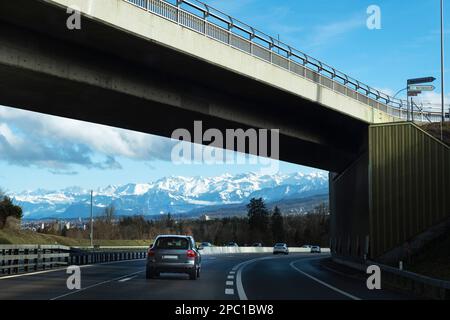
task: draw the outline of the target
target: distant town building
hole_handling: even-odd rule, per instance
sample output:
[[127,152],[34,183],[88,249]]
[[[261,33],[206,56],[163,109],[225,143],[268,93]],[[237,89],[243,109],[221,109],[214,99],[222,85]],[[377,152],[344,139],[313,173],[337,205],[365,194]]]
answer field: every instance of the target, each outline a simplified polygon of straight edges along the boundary
[[205,221],[210,221],[211,219],[211,217],[205,214],[203,216],[202,214],[199,218],[200,220]]

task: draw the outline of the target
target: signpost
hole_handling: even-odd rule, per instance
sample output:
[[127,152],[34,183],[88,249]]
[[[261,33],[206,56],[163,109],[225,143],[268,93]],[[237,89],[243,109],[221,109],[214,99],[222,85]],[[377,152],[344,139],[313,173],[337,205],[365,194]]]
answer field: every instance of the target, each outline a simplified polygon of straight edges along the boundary
[[[417,96],[425,91],[434,91],[435,87],[432,85],[423,85],[425,84],[433,82],[437,79],[433,77],[422,77],[424,78],[407,79],[407,86],[408,89],[407,94],[407,120],[410,120],[409,114],[411,113],[411,119],[414,122],[414,106],[413,102],[412,97]],[[411,97],[411,102],[409,98],[409,97]]]

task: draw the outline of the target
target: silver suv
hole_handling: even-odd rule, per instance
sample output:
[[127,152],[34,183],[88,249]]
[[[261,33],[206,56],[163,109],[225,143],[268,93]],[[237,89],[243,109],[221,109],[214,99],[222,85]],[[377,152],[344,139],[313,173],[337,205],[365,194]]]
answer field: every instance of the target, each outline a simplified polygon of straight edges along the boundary
[[148,279],[156,277],[160,275],[160,273],[187,273],[191,280],[195,280],[200,276],[201,264],[201,255],[199,251],[203,248],[199,247],[196,247],[194,239],[190,236],[168,235],[160,235],[155,240],[152,246],[149,248],[147,257],[146,278]]

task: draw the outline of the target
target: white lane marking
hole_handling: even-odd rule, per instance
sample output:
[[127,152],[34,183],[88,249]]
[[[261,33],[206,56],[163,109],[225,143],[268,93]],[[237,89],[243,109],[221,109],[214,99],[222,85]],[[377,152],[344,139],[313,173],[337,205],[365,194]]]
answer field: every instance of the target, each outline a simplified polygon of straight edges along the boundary
[[81,289],[70,292],[67,293],[53,298],[49,300],[56,300],[73,294],[95,287],[108,283],[112,282],[128,277],[144,272],[143,270],[140,271],[136,272],[126,275],[109,280],[104,281],[87,287],[81,288]]
[[234,275],[229,275],[228,274],[227,279],[234,279]]
[[4,280],[7,279],[20,277],[25,276],[27,276],[41,274],[58,271],[66,270],[67,268],[68,267],[64,267],[62,268],[58,268],[49,270],[45,270],[41,271],[27,273],[15,275],[6,276],[0,277],[0,280]]
[[234,295],[234,289],[228,288],[225,289],[225,294],[228,295]]
[[290,265],[292,268],[311,279],[329,288],[330,289],[335,291],[345,296],[354,300],[361,300],[361,299],[344,291],[337,288],[323,281],[322,281],[315,277],[301,270],[295,266],[295,263],[300,261],[302,260],[296,260],[298,261],[291,262]]
[[229,274],[235,274],[237,272],[235,271],[230,271]]
[[[2,280],[20,277],[35,275],[40,274],[49,273],[59,271],[67,270],[67,266],[62,268],[58,268],[33,272],[14,275],[4,276],[0,277],[0,280]],[[81,268],[91,267],[101,265],[116,264],[134,261],[139,261],[146,260],[146,258],[144,259],[135,259],[131,260],[115,261],[100,263],[96,264],[82,265],[78,266]]]
[[226,285],[229,286],[233,286],[234,284],[234,282],[232,281],[226,281]]
[[125,282],[133,279],[137,277],[137,275],[135,275],[135,276],[122,279],[117,282]]
[[265,257],[261,258],[257,258],[250,260],[242,262],[231,269],[236,270],[237,270],[236,280],[236,284],[238,295],[240,300],[248,300],[242,283],[242,270],[248,265],[254,262],[264,260],[270,259],[274,259],[274,257]]

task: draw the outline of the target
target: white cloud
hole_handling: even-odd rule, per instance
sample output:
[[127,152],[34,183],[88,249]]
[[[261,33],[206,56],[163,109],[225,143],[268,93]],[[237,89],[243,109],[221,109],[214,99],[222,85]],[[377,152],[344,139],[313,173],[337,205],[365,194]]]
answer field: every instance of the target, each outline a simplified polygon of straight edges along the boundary
[[355,17],[339,21],[335,21],[325,25],[320,25],[314,28],[315,29],[311,32],[312,36],[308,39],[307,43],[307,47],[319,47],[329,43],[336,40],[345,35],[357,29],[365,26],[366,21],[362,16],[357,15]]
[[[73,173],[73,170],[69,170],[71,165],[75,164],[103,169],[120,168],[120,164],[116,161],[116,157],[124,157],[137,160],[150,161],[157,159],[170,160],[171,141],[151,135],[90,123],[36,113],[17,109],[0,106],[0,158],[14,164],[27,166],[32,165],[51,168],[53,172],[61,174],[66,172]],[[98,154],[103,156],[104,160],[98,161]]]

